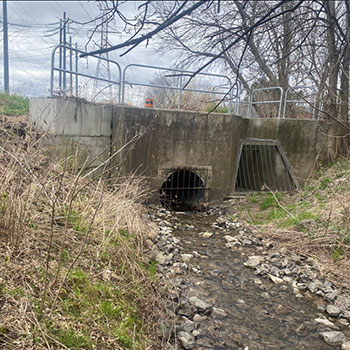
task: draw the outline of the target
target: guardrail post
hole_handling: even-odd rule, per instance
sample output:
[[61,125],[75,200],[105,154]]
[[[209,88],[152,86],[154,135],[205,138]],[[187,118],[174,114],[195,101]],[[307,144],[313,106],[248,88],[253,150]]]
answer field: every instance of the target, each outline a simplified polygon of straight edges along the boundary
[[181,105],[182,89],[182,75],[180,75],[179,80],[179,86],[178,101],[178,110],[181,110]]
[[253,101],[253,96],[254,90],[252,90],[250,94],[249,102],[248,107],[248,118],[251,118],[252,107]]
[[232,108],[233,92],[233,86],[230,86],[229,95],[228,113],[231,114],[232,112]]
[[[76,97],[78,97],[78,65],[79,67],[78,60],[78,50],[77,52],[76,50],[75,62],[75,73],[76,71],[75,79],[75,83]],[[76,42],[75,44],[75,49],[77,50],[78,49],[78,45]]]
[[283,96],[283,89],[280,87],[278,87],[280,91],[280,100],[278,112],[278,119],[280,119],[281,115],[282,104]]

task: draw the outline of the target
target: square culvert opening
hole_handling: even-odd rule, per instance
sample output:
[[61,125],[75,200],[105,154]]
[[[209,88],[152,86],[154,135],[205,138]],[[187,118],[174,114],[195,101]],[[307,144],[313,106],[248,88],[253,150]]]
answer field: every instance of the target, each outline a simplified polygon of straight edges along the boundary
[[168,209],[178,211],[199,210],[207,198],[207,188],[205,184],[205,179],[203,179],[194,171],[186,169],[174,169],[171,173],[165,180],[160,189],[160,201],[162,205]]
[[274,191],[294,191],[298,186],[297,182],[292,172],[291,167],[281,147],[277,141],[273,140],[243,140],[240,145],[239,152],[237,159],[236,166],[235,192],[265,191],[269,190]]

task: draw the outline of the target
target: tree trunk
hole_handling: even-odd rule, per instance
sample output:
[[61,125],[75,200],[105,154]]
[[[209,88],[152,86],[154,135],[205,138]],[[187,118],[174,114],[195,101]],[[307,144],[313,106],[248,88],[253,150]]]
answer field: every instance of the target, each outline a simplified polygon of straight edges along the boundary
[[327,15],[327,20],[328,24],[327,31],[327,38],[329,61],[329,68],[328,90],[328,94],[326,104],[326,111],[332,115],[333,117],[337,117],[337,87],[339,68],[338,54],[336,44],[335,34],[336,28],[335,5],[335,1],[325,1],[325,8]]
[[349,120],[349,89],[350,85],[349,83],[350,79],[349,75],[350,71],[350,3],[347,1],[345,1],[346,9],[347,10],[346,15],[346,24],[343,56],[342,63],[341,85],[340,98],[340,104],[341,102],[340,111],[340,118],[346,122],[350,121]]

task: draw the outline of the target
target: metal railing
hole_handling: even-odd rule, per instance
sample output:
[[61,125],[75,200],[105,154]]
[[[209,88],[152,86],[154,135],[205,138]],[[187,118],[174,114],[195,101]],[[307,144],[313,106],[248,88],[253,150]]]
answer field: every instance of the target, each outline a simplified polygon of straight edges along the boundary
[[[109,83],[113,85],[119,86],[118,93],[118,103],[121,103],[121,67],[116,61],[95,55],[90,56],[116,65],[119,75],[119,80],[115,80],[102,78],[81,72],[79,72],[79,54],[85,53],[84,51],[80,50],[76,47],[65,45],[57,45],[53,50],[51,56],[51,65],[50,88],[50,95],[53,96],[55,92],[54,87],[54,72],[56,71],[64,75],[63,84],[63,90],[66,91],[66,74],[69,74],[70,78],[70,86],[69,91],[73,94],[73,74],[75,77],[75,94],[78,98],[79,92],[78,78],[79,76]],[[69,69],[66,68],[65,60],[64,62],[63,69],[61,66],[61,62],[59,62],[59,67],[55,67],[55,56],[58,49],[65,51],[69,51]],[[73,51],[75,54],[75,69],[73,69]]]
[[[312,89],[315,93],[315,87],[303,85],[288,88],[285,92],[279,86],[263,88],[257,88],[248,93],[249,97],[247,101],[242,101],[242,94],[245,90],[238,79],[233,85],[230,78],[226,75],[200,72],[198,75],[209,77],[214,77],[224,79],[228,82],[227,84],[214,86],[211,90],[191,88],[184,84],[183,77],[193,78],[195,71],[139,64],[129,64],[122,70],[118,62],[96,55],[91,55],[91,57],[113,64],[117,67],[118,79],[107,79],[79,71],[79,55],[86,52],[72,46],[71,41],[69,45],[58,45],[52,50],[51,61],[50,94],[53,97],[55,93],[54,86],[54,78],[55,72],[59,72],[59,76],[63,76],[63,86],[60,78],[58,92],[63,91],[69,91],[73,96],[73,75],[75,78],[75,96],[78,97],[79,93],[78,77],[84,77],[107,83],[118,86],[118,98],[117,103],[121,104],[125,104],[125,92],[126,86],[139,86],[173,90],[178,91],[177,100],[177,109],[181,110],[182,92],[185,91],[224,96],[222,99],[228,101],[228,113],[231,114],[233,105],[235,114],[240,114],[240,107],[247,104],[247,112],[246,117],[252,118],[252,110],[254,105],[269,104],[278,104],[278,109],[277,118],[286,118],[287,104],[294,103],[316,105],[316,95],[312,100],[308,101],[304,100],[288,99],[288,95],[295,89]],[[128,71],[133,67],[165,71],[177,73],[167,76],[178,77],[178,86],[163,85],[145,82],[131,81],[126,76]],[[259,92],[269,91],[276,90],[279,92],[279,99],[273,100],[268,100],[254,101],[254,95]],[[62,52],[69,51],[69,68],[67,68],[66,61],[59,60],[59,66],[56,67],[55,56],[59,48],[61,58]],[[312,119],[316,119],[315,108],[313,108],[312,115]],[[67,89],[67,84],[66,75],[69,75],[69,89]],[[234,94],[234,87],[236,92]]]
[[[316,106],[316,91],[314,87],[305,85],[298,85],[300,86],[288,87],[288,88],[285,93],[284,107],[283,110],[283,118],[287,117],[286,116],[287,103],[294,103],[309,104],[313,103],[314,106]],[[310,90],[314,91],[314,99],[309,102],[305,100],[297,100],[291,99],[293,100],[288,100],[288,95],[290,91],[293,91],[298,89],[312,89]],[[314,108],[312,108],[312,119],[316,119],[316,117],[315,113],[316,109]]]
[[[135,86],[153,87],[162,89],[166,89],[175,90],[179,91],[178,98],[178,110],[182,109],[181,108],[181,96],[183,91],[196,92],[210,94],[216,94],[226,96],[228,95],[228,113],[232,113],[232,106],[233,94],[232,83],[229,77],[220,74],[206,73],[198,73],[198,75],[214,77],[217,77],[225,79],[229,82],[230,87],[227,92],[222,92],[210,90],[198,89],[187,88],[183,86],[183,77],[186,76],[191,77],[195,72],[191,71],[178,69],[174,68],[169,68],[139,64],[129,64],[124,68],[122,76],[122,104],[126,103],[125,102],[125,89],[126,85]],[[179,77],[178,86],[167,86],[149,83],[142,83],[135,81],[131,81],[126,79],[126,73],[131,67],[135,67],[167,71],[179,73],[175,75]]]
[[[248,108],[248,118],[251,118],[253,103],[254,105],[263,104],[277,104],[278,102],[278,118],[280,118],[281,114],[282,103],[283,97],[283,90],[282,88],[277,86],[277,87],[257,88],[252,90],[250,96],[250,100]],[[254,101],[254,94],[257,92],[265,91],[269,91],[270,90],[279,90],[280,94],[280,100],[262,101]]]
[[[223,89],[227,90],[228,88],[232,90],[232,102],[234,101],[235,110],[235,114],[237,115],[239,114],[240,98],[242,91],[242,85],[240,81],[238,79],[237,82],[232,85],[234,86],[228,86],[227,84],[214,86],[212,89],[213,92],[215,92],[219,90],[219,89]],[[236,84],[236,89],[237,93],[235,94],[233,94],[233,89]]]

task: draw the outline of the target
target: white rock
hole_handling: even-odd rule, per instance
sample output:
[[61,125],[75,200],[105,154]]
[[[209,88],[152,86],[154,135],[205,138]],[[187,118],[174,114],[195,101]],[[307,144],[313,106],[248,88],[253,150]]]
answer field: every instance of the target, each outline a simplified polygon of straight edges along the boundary
[[215,318],[215,316],[219,316],[223,317],[227,316],[226,312],[222,309],[214,307],[213,308],[212,314]]
[[315,321],[316,322],[331,329],[335,330],[339,330],[339,328],[333,323],[327,319],[325,318],[316,318]]
[[200,299],[197,297],[194,296],[189,298],[189,302],[196,307],[199,311],[203,311],[204,312],[210,310],[212,306],[204,301]]
[[264,258],[260,256],[250,256],[247,261],[247,262],[244,263],[244,265],[249,267],[254,268],[261,264]]
[[207,319],[207,316],[196,314],[195,314],[193,318],[193,321],[199,323],[197,322],[201,322]]
[[342,332],[336,331],[327,331],[325,332],[321,332],[320,334],[327,343],[331,345],[337,344],[341,344],[346,342],[346,338],[344,334]]
[[339,315],[341,311],[337,306],[330,304],[326,306],[326,312],[331,316],[335,317],[339,316]]
[[340,349],[345,350],[350,350],[350,342],[348,341],[346,341],[346,342],[342,344],[342,348]]
[[156,257],[156,261],[161,265],[165,263],[165,256],[160,252],[159,252]]
[[185,262],[186,262],[190,261],[193,257],[193,255],[191,254],[181,254],[181,259]]
[[229,235],[225,235],[224,238],[227,242],[232,242],[236,240],[235,238]]
[[196,329],[192,331],[192,335],[195,337],[197,337],[201,334],[199,330]]
[[281,284],[283,283],[283,279],[272,275],[270,274],[268,274],[269,277],[273,283],[277,284]]
[[213,233],[211,232],[203,232],[202,234],[203,238],[209,238],[213,236]]

